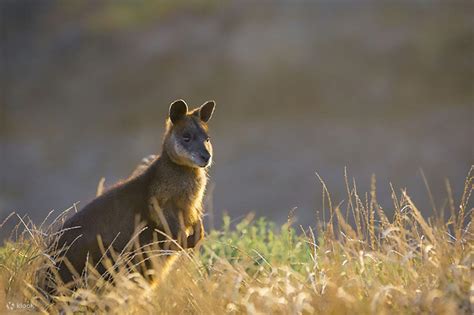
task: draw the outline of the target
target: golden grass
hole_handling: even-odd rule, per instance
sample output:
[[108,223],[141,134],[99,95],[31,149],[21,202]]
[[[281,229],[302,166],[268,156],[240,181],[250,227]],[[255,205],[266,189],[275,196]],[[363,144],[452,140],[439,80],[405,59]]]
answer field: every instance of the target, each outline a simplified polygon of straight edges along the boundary
[[111,270],[113,283],[104,281],[91,269],[81,288],[75,291],[61,290],[62,294],[54,298],[55,304],[50,304],[35,287],[44,270],[57,258],[45,256],[47,244],[55,237],[55,225],[60,225],[64,214],[55,219],[53,224],[36,226],[26,218],[21,218],[12,238],[0,251],[1,283],[3,287],[0,307],[19,308],[30,304],[37,311],[56,313],[61,312],[156,314],[180,314],[185,313],[208,314],[314,314],[470,314],[474,312],[473,259],[473,228],[471,223],[474,213],[469,201],[474,185],[473,167],[466,178],[464,193],[459,202],[454,201],[448,184],[447,215],[439,208],[431,218],[424,217],[405,191],[392,193],[394,216],[390,219],[376,200],[375,178],[370,193],[360,196],[354,183],[350,185],[346,175],[347,201],[335,206],[323,182],[323,198],[329,217],[317,223],[316,228],[291,226],[291,214],[288,223],[279,229],[262,219],[246,218],[234,228],[230,228],[229,218],[225,216],[223,230],[209,232],[199,252],[172,252],[176,260],[167,278],[155,285],[136,272],[138,268],[128,268],[124,265],[116,271]]

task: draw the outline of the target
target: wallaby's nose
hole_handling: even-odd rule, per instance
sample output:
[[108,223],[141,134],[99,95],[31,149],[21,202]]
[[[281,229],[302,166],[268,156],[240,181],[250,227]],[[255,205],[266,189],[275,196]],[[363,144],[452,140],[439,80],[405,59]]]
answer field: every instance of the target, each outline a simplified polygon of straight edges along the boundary
[[208,163],[211,157],[210,153],[208,152],[205,152],[201,153],[201,159],[206,163]]

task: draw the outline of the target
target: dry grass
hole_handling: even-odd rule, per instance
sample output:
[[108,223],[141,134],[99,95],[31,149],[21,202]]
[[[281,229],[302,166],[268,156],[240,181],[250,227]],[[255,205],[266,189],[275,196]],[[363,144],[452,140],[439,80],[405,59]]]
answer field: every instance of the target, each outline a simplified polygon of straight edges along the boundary
[[82,288],[74,292],[62,289],[63,294],[55,298],[55,304],[49,304],[34,288],[39,274],[56,258],[45,255],[45,247],[54,235],[55,225],[61,224],[63,214],[54,220],[54,224],[35,226],[26,218],[21,218],[11,240],[0,250],[1,284],[3,288],[0,307],[8,306],[17,310],[34,305],[36,311],[60,312],[133,313],[153,313],[172,314],[187,313],[210,314],[235,313],[268,314],[346,314],[391,313],[470,314],[474,312],[473,259],[473,210],[468,203],[474,183],[472,167],[465,182],[464,194],[458,203],[453,198],[448,184],[447,214],[440,209],[429,219],[424,218],[405,191],[392,194],[394,217],[389,218],[376,200],[375,179],[371,192],[363,195],[359,194],[355,185],[346,180],[348,197],[346,202],[335,206],[323,183],[324,208],[328,214],[324,221],[318,221],[315,229],[291,226],[291,213],[288,223],[280,228],[262,218],[254,221],[250,215],[232,229],[229,217],[225,217],[222,231],[211,231],[198,252],[174,252],[177,260],[168,277],[157,285],[151,283],[129,268],[112,271],[113,284],[99,280],[92,270]]

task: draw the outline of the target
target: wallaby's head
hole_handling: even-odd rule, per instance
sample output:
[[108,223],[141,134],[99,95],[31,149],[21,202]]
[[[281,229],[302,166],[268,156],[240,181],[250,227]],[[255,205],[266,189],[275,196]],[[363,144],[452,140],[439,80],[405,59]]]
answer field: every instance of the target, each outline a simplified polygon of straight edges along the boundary
[[163,149],[173,162],[177,164],[195,168],[205,168],[211,165],[212,161],[212,147],[208,133],[208,123],[213,113],[215,106],[215,101],[207,101],[201,106],[191,111],[183,100],[176,100],[170,105],[169,114],[167,121],[167,130],[165,135]]

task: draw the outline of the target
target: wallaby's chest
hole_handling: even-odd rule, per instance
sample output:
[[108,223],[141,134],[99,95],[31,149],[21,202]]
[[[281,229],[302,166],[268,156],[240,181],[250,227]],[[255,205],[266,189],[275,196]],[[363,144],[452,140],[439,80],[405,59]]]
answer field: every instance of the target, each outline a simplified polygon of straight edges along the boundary
[[207,179],[206,175],[195,172],[180,172],[173,170],[164,170],[160,173],[159,171],[152,184],[150,191],[150,198],[156,198],[161,209],[174,217],[178,217],[181,211],[186,225],[191,225],[198,221],[202,213],[202,202]]

